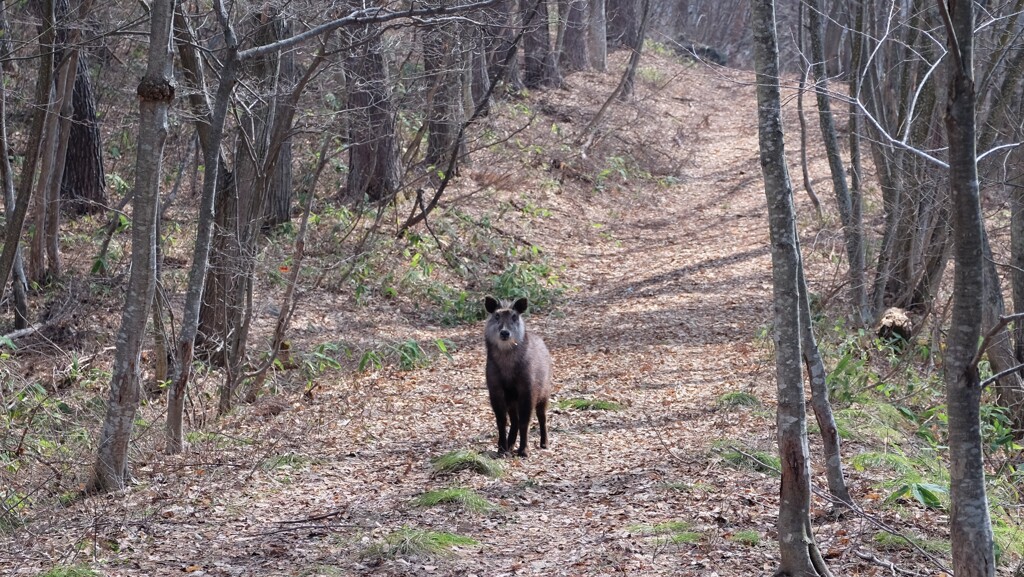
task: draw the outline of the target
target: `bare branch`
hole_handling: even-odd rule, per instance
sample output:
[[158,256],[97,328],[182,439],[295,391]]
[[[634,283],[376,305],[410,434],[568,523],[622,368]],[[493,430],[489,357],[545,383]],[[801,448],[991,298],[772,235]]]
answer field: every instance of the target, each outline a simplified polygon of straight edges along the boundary
[[324,34],[345,26],[351,26],[383,23],[398,19],[407,18],[412,19],[433,16],[438,16],[488,8],[496,4],[500,0],[483,0],[466,4],[423,8],[412,8],[408,10],[398,11],[387,10],[379,7],[374,7],[356,11],[344,17],[327,22],[296,35],[273,43],[260,46],[239,52],[237,58],[241,61],[293,47],[319,35]]

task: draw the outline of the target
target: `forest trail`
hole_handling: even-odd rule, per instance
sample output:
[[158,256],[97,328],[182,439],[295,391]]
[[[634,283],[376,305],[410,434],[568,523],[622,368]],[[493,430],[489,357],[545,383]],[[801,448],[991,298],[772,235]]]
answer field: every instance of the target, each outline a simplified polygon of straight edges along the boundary
[[[659,77],[641,84],[634,103],[615,105],[605,145],[627,151],[636,161],[635,172],[597,191],[593,182],[574,182],[569,165],[538,168],[535,182],[521,182],[510,194],[546,211],[522,236],[544,252],[569,290],[555,311],[527,316],[528,328],[544,336],[555,358],[556,401],[582,397],[620,403],[620,411],[554,408],[550,414],[551,448],[540,450],[534,422],[529,459],[505,459],[506,473],[498,479],[464,471],[446,477],[432,474],[431,459],[460,448],[493,454],[496,434],[483,382],[483,323],[450,328],[415,325],[396,314],[380,314],[375,331],[419,339],[448,338],[457,346],[452,358],[410,372],[387,368],[320,382],[312,403],[291,394],[280,405],[264,402],[209,425],[182,457],[133,456],[139,485],[123,496],[89,498],[36,523],[9,545],[20,549],[12,575],[31,575],[57,558],[89,562],[111,576],[172,575],[444,575],[448,576],[769,575],[776,566],[777,481],[768,474],[730,467],[718,454],[733,441],[774,453],[773,371],[767,345],[757,336],[770,319],[771,282],[765,205],[758,162],[754,91],[749,73],[710,69],[653,55],[644,61]],[[389,533],[405,526],[470,536],[480,544],[457,547],[452,555],[374,560],[362,554]],[[533,96],[542,133],[554,122],[544,111],[595,109],[619,78],[613,73],[571,75],[570,87]],[[426,490],[468,486],[500,508],[479,514],[446,507],[418,508],[411,501]],[[350,337],[367,327],[346,320],[344,306],[316,296],[320,316],[298,321],[295,331],[309,340],[327,332]],[[757,396],[765,408],[725,407],[718,402],[723,394],[739,391]],[[831,561],[839,573],[857,563],[844,553]],[[539,186],[542,179],[566,182],[565,186]],[[477,162],[469,171],[484,171],[488,162]],[[580,117],[561,120],[580,129]]]

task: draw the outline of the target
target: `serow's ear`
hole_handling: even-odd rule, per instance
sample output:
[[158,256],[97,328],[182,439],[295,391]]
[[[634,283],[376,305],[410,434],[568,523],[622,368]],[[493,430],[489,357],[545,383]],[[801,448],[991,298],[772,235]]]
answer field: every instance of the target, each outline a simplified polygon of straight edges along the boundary
[[501,307],[500,306],[499,302],[491,296],[486,296],[484,302],[485,309],[488,314],[492,314]]
[[522,297],[515,301],[512,308],[519,314],[523,314],[527,311],[528,307],[528,301],[526,297]]

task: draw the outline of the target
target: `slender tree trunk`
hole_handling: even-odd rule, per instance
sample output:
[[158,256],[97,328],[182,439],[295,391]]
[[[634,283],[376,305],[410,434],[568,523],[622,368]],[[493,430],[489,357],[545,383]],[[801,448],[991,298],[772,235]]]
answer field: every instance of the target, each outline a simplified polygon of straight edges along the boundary
[[[52,173],[47,178],[46,198],[47,202],[45,247],[46,251],[46,278],[55,279],[60,277],[62,267],[59,247],[60,243],[60,232],[61,200],[60,191],[65,171],[71,130],[73,107],[72,100],[76,73],[78,65],[79,49],[68,46],[71,52],[61,71],[57,88],[57,97],[54,105],[58,109],[57,145],[53,155]],[[71,38],[71,42],[76,42],[78,34],[74,33]]]
[[132,263],[122,321],[117,336],[107,412],[99,435],[98,453],[89,490],[103,492],[121,489],[129,482],[128,452],[134,421],[140,398],[140,359],[145,329],[155,291],[156,251],[156,236],[163,149],[167,131],[168,110],[174,97],[174,90],[170,45],[175,0],[153,0],[151,7],[151,38],[146,72],[137,89],[140,105],[140,116],[133,206]]
[[[1022,364],[1021,358],[1017,356],[1011,330],[1004,326],[995,333],[990,335],[991,331],[1000,323],[1005,310],[1001,283],[986,232],[982,244],[984,285],[983,310],[981,328],[982,334],[989,335],[989,344],[985,352],[990,363],[993,374],[1000,374]],[[1019,439],[1024,433],[1024,383],[1020,371],[1006,373],[993,385],[999,405],[1008,409],[1015,435]]]
[[829,575],[810,531],[810,472],[804,394],[802,379],[802,336],[799,291],[800,265],[792,187],[786,163],[781,116],[778,53],[775,28],[774,3],[770,0],[752,0],[752,21],[757,89],[760,158],[769,212],[769,225],[771,241],[776,362],[778,397],[777,422],[782,474],[778,523],[780,566],[776,575],[795,577]]
[[[297,78],[294,53],[290,50],[283,50],[256,57],[252,63],[253,74],[261,90],[261,102],[254,107],[256,113],[253,137],[258,155],[258,161],[264,165],[273,164],[273,172],[266,174],[260,173],[262,179],[266,180],[266,189],[262,201],[262,228],[272,227],[290,221],[292,201],[292,142],[289,134],[284,134],[282,142],[271,142],[271,132],[277,118],[283,116],[290,118],[294,116],[288,97]],[[257,46],[267,45],[291,36],[291,19],[277,9],[272,8],[254,16],[256,28],[254,38]],[[277,151],[277,157],[272,162],[266,157],[272,147]]]
[[490,73],[488,69],[487,50],[486,41],[484,37],[485,29],[481,27],[472,27],[470,31],[469,62],[469,74],[472,99],[468,110],[475,110],[478,105],[482,106],[480,116],[488,116],[490,111]]
[[854,222],[853,215],[861,212],[859,208],[854,209],[845,174],[845,167],[840,155],[837,133],[832,116],[828,89],[824,50],[822,37],[824,27],[822,17],[824,6],[822,0],[804,0],[807,9],[809,37],[811,46],[812,71],[814,75],[820,125],[831,173],[836,201],[843,229],[849,268],[849,296],[853,310],[853,317],[857,326],[867,325],[871,319],[867,296],[865,277],[865,258],[861,223]]
[[39,40],[41,50],[39,72],[37,79],[35,97],[36,106],[33,113],[30,136],[26,147],[27,155],[23,164],[18,189],[18,194],[13,212],[8,219],[2,255],[0,257],[0,287],[5,286],[16,258],[20,258],[18,252],[22,231],[32,198],[36,172],[41,153],[40,149],[51,92],[53,53],[48,47],[54,43],[53,10],[53,2],[43,2],[44,15],[48,15],[49,26],[44,23]]
[[643,0],[639,26],[634,38],[634,42],[631,48],[631,52],[625,76],[625,80],[619,93],[618,98],[623,101],[628,100],[632,95],[634,91],[635,79],[635,75],[638,68],[647,31],[650,19],[651,5],[651,0]]
[[[808,71],[808,66],[802,66],[798,84],[797,103],[797,112],[800,129],[800,153],[803,185],[819,219],[822,219],[822,211],[819,200],[814,190],[810,175],[807,157],[807,144],[808,138],[806,117],[803,103]],[[802,25],[798,27],[797,46],[799,54],[804,54],[804,28]],[[800,2],[798,9],[798,20],[803,23],[804,2]]]
[[[207,128],[206,139],[202,146],[203,160],[205,166],[196,239],[186,292],[182,322],[175,348],[177,363],[168,392],[168,406],[165,453],[178,454],[184,449],[183,419],[186,391],[191,379],[191,372],[210,257],[215,217],[215,206],[219,191],[223,190],[222,176],[227,174],[222,163],[221,152],[224,124],[239,65],[237,59],[237,44],[233,31],[228,27],[224,35],[228,47],[215,96],[213,110],[210,109],[204,91],[201,100],[193,102],[193,108]],[[180,33],[189,31],[180,9],[174,16]],[[193,85],[202,69],[192,68],[186,76]],[[199,60],[188,60],[190,66],[196,66]],[[179,42],[179,53],[183,50]]]
[[[865,4],[864,0],[855,0],[851,9],[854,13],[854,25],[851,37],[851,71],[848,84],[850,99],[848,121],[850,161],[850,183],[851,221],[859,228],[857,232],[865,245],[863,230],[863,211],[862,176],[863,172],[860,143],[861,115],[857,102],[860,96],[860,76],[863,59],[863,27]],[[867,319],[873,323],[877,312],[874,307],[874,302],[865,295],[867,310]],[[865,279],[865,291],[867,290]]]
[[852,499],[845,482],[841,457],[841,441],[832,411],[826,379],[827,375],[813,331],[806,279],[803,268],[801,254],[798,276],[801,331],[801,350],[806,369],[811,390],[811,404],[821,435],[826,468],[826,476],[830,493],[841,502],[840,508],[852,505]]
[[980,387],[978,369],[974,361],[980,336],[984,289],[983,260],[983,221],[980,207],[976,158],[975,96],[973,71],[974,2],[949,2],[947,23],[949,75],[948,100],[945,119],[949,143],[949,175],[952,200],[957,209],[953,214],[955,267],[952,319],[947,340],[944,367],[947,395],[950,463],[950,523],[953,569],[957,577],[992,577],[995,573],[993,542],[986,493],[980,422]]
[[[14,176],[9,154],[10,150],[6,122],[7,115],[6,102],[6,67],[1,67],[0,72],[0,171],[2,171],[5,215],[14,215],[16,210]],[[25,275],[20,249],[15,251],[12,264],[13,273],[12,286],[15,304],[14,327],[17,331],[28,327],[27,279]],[[10,45],[6,35],[0,39],[0,59],[6,62],[10,52]],[[5,6],[0,2],[0,30],[7,31]],[[21,231],[17,234],[9,234],[6,242],[14,242],[16,247]],[[0,285],[0,294],[4,286]]]
[[[58,147],[60,99],[59,87],[63,87],[67,64],[63,63],[56,75],[56,81],[49,86],[46,101],[45,118],[39,148],[39,174],[35,185],[36,189],[33,198],[31,220],[32,233],[29,245],[28,272],[29,281],[41,285],[47,283],[46,249],[47,239],[50,233],[47,227],[50,222],[48,215],[51,199],[49,193],[53,176],[56,153]],[[42,44],[42,35],[40,41],[40,49],[49,54],[42,57],[39,65],[48,67],[51,79],[54,73],[54,53],[56,46],[55,20],[52,2],[44,2],[43,11],[43,28],[51,28],[50,43]]]
[[[220,337],[227,329],[225,305],[233,271],[229,265],[233,261],[229,252],[234,243],[232,233],[237,212],[235,207],[236,189],[234,177],[221,151],[220,140],[212,129],[213,120],[205,78],[203,63],[198,50],[196,37],[180,5],[175,14],[176,43],[184,77],[189,87],[189,105],[197,120],[195,124],[204,159],[210,151],[217,151],[216,194],[210,205],[204,204],[200,212],[200,230],[204,226],[203,219],[209,218],[213,236],[209,247],[205,248],[207,258],[203,267],[204,285],[202,290],[188,289],[186,309],[193,305],[192,296],[200,307],[199,324],[195,337],[195,346],[201,347],[208,360],[216,364],[224,361],[224,344]],[[202,235],[197,240],[197,249],[202,248]],[[193,270],[204,261],[193,260]],[[182,332],[188,331],[187,325],[183,325]],[[189,351],[190,358],[195,351]],[[181,366],[180,358],[176,363]]]
[[491,84],[504,82],[510,91],[514,92],[523,89],[518,59],[507,59],[508,51],[513,48],[520,12],[516,8],[515,0],[499,0],[492,13],[492,17],[488,24],[485,38],[489,79]]

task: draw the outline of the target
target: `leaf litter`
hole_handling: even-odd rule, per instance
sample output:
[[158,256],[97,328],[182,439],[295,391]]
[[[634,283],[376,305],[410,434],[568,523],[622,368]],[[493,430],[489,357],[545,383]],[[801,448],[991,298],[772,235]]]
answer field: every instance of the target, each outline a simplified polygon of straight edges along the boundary
[[[530,459],[504,459],[504,474],[495,478],[465,469],[437,476],[431,461],[456,450],[494,456],[494,423],[484,385],[481,326],[434,327],[377,302],[360,308],[339,295],[323,294],[299,303],[296,343],[344,337],[379,342],[445,339],[455,345],[448,358],[405,371],[383,366],[364,372],[321,374],[312,401],[297,391],[283,393],[273,412],[247,406],[209,425],[184,455],[169,457],[141,448],[132,455],[136,484],[119,493],[37,511],[24,527],[0,536],[0,565],[5,575],[33,575],[58,564],[85,564],[108,576],[173,575],[448,575],[452,576],[769,575],[776,569],[777,479],[769,472],[734,467],[721,457],[720,443],[735,443],[755,451],[774,452],[774,373],[767,347],[759,338],[770,319],[771,283],[766,218],[757,154],[754,87],[750,73],[693,66],[651,53],[643,63],[669,71],[676,80],[662,87],[640,82],[634,101],[615,105],[586,160],[553,140],[550,119],[540,116],[527,132],[557,158],[521,159],[482,149],[453,189],[511,174],[517,185],[491,188],[490,196],[465,194],[468,213],[496,200],[541,207],[549,217],[510,216],[509,228],[545,253],[570,291],[554,311],[529,316],[528,326],[546,339],[555,361],[556,400],[601,399],[618,410],[552,409],[550,450],[539,450],[535,425]],[[877,528],[860,517],[833,519],[816,497],[815,534],[834,572],[846,575],[885,575],[889,569],[854,553],[876,540]],[[569,88],[530,95],[528,105],[591,115],[616,83],[617,74],[580,73],[568,77]],[[871,482],[851,473],[851,491],[887,523],[943,539],[944,519],[931,511],[892,512],[872,498]],[[415,506],[417,495],[460,486],[497,506],[471,514],[456,508]],[[451,555],[423,554],[395,545],[419,535],[441,535]],[[928,572],[931,566],[910,551],[896,550],[877,553],[912,571]],[[719,400],[737,391],[758,400],[739,410]],[[790,141],[795,143],[795,111],[786,109]],[[626,56],[616,53],[612,70],[620,70]],[[814,478],[824,486],[817,451]],[[811,170],[828,174],[820,156]],[[608,163],[617,169],[602,181]]]

